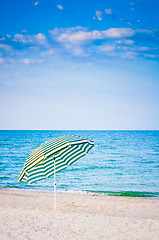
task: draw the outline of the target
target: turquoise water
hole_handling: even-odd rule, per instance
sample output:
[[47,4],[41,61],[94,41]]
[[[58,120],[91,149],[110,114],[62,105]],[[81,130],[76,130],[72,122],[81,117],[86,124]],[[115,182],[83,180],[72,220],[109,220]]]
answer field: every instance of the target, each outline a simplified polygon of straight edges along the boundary
[[26,183],[19,183],[17,179],[25,161],[32,150],[33,150],[44,142],[50,140],[55,137],[66,135],[75,135],[89,138],[95,142],[95,146],[87,155],[76,162],[67,169],[61,172],[57,173],[56,179],[57,181],[57,191],[67,191],[72,192],[80,191],[96,193],[102,193],[110,195],[135,196],[142,197],[155,197],[159,198],[159,131],[35,131],[17,131],[0,131],[0,188],[6,188],[27,189],[32,190],[53,191],[53,177],[37,183],[30,185]]

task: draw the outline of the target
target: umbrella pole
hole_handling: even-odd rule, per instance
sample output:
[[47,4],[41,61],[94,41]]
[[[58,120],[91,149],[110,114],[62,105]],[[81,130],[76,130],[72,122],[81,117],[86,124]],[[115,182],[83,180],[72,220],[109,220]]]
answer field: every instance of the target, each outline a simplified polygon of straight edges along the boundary
[[56,184],[55,171],[55,159],[54,161],[54,211],[56,211]]

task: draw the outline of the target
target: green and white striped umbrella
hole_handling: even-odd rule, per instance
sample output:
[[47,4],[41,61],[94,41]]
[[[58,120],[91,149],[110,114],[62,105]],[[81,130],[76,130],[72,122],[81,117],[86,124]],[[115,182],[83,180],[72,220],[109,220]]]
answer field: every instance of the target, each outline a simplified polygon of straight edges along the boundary
[[94,142],[86,138],[74,136],[65,136],[57,138],[56,138],[50,141],[46,142],[32,152],[26,161],[18,179],[21,183],[21,181],[27,182],[30,184],[34,182],[39,181],[43,179],[45,179],[64,169],[66,169],[68,165],[70,165],[74,162],[88,153],[90,149],[94,146]]

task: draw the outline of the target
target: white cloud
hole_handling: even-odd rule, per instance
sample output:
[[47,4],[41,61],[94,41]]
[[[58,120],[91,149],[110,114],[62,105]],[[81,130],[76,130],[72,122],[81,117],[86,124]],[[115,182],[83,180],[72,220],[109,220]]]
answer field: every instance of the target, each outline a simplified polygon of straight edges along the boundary
[[152,58],[156,58],[159,57],[159,55],[147,54],[143,55],[146,57]]
[[49,49],[49,50],[42,52],[41,55],[43,57],[54,55],[55,53],[54,49]]
[[37,63],[38,64],[43,62],[43,60],[39,59],[34,59],[24,58],[20,60],[21,63],[28,64],[36,64]]
[[96,30],[90,31],[87,29],[78,26],[78,28],[71,28],[63,29],[65,28],[59,29],[57,28],[53,30],[49,31],[53,39],[53,41],[57,41],[61,43],[65,50],[69,53],[76,56],[80,56],[87,57],[97,53],[99,50],[110,56],[114,56],[116,55],[115,51],[118,47],[112,44],[109,44],[98,47],[98,49],[96,46],[95,51],[93,51],[89,52],[90,45],[88,46],[87,44],[94,41],[99,40],[108,40],[106,39],[120,41],[120,43],[129,44],[129,45],[135,43],[131,40],[125,38],[133,36],[135,34],[135,30],[133,30],[130,28],[111,28],[107,30],[103,31],[98,31]]
[[135,3],[128,3],[131,5],[135,5]]
[[125,43],[129,45],[133,44],[135,42],[132,40],[126,40]]
[[[29,64],[41,63],[43,58],[45,61],[45,57],[54,56],[50,58],[65,56],[93,57],[98,56],[103,52],[102,57],[108,56],[116,56],[124,58],[134,58],[138,55],[139,56],[144,55],[149,49],[140,43],[141,48],[138,44],[138,40],[136,37],[135,43],[138,45],[135,45],[132,36],[136,35],[149,34],[153,35],[154,31],[145,29],[140,29],[134,30],[130,28],[112,28],[101,31],[97,30],[90,31],[89,29],[78,26],[70,28],[56,28],[49,31],[50,36],[48,36],[48,41],[44,34],[40,33],[34,35],[22,34],[15,34],[13,41],[16,41],[20,43],[26,45],[29,51],[34,50],[34,55],[40,52],[41,59],[32,59],[30,57],[27,53],[27,51],[20,57],[16,60],[18,63]],[[16,49],[17,44],[13,44],[13,48],[9,45],[4,44],[0,44],[0,48],[2,49],[0,57],[3,58],[4,50],[11,56],[18,54],[23,52]],[[87,61],[90,61],[90,58],[87,58]],[[98,45],[96,44],[98,39]],[[154,54],[154,51],[151,53]]]
[[[62,42],[80,43],[84,42],[89,41],[100,39],[108,39],[121,38],[133,36],[135,32],[132,29],[128,28],[111,28],[105,31],[100,31],[94,30],[89,32],[85,30],[86,31],[80,31],[74,32],[66,30],[67,31],[62,31],[64,32],[56,35],[58,35],[56,39],[57,41]],[[50,33],[52,33],[51,31]],[[57,32],[57,29],[56,30]]]
[[121,44],[123,42],[120,40],[114,42],[117,42],[115,43]]
[[36,35],[29,35],[15,34],[13,41],[18,41],[24,44],[36,44],[43,45],[47,43],[45,35],[41,33],[40,33]]
[[141,20],[137,20],[137,22],[141,22]]
[[27,64],[29,64],[31,62],[30,59],[26,58],[22,59],[21,58],[21,62]]
[[12,39],[13,42],[18,42],[18,40],[16,39]]
[[79,56],[88,57],[88,54],[85,54],[82,48],[76,47],[77,48],[73,48],[73,53],[75,56]]
[[6,66],[9,64],[13,64],[15,62],[14,59],[10,58],[0,58],[0,64],[4,64],[2,63],[7,64]]
[[136,9],[133,8],[129,8],[133,11]]
[[75,26],[77,27],[63,28],[55,28],[52,30],[47,31],[52,35],[56,36],[60,34],[65,32],[70,33],[76,32],[79,31],[87,31],[87,28],[86,28],[79,26]]
[[135,52],[126,52],[123,56],[122,54],[122,58],[125,59],[136,59],[137,55],[137,53]]
[[3,63],[7,65],[5,66],[9,66],[11,64],[18,63],[22,63],[27,65],[32,64],[40,64],[44,61],[42,59],[38,59],[34,58],[36,59],[26,58],[17,59],[9,58],[0,58],[0,64],[4,64]]
[[133,35],[134,35],[134,31],[130,28],[110,28],[109,30],[105,31],[106,35],[110,38],[118,38],[129,37]]
[[0,41],[4,41],[5,39],[3,36],[1,39],[0,37]]
[[36,7],[39,3],[40,2],[35,2],[34,4]]
[[31,37],[27,37],[27,39],[26,41],[26,37],[25,37],[21,34],[16,34],[15,33],[14,38],[13,40],[18,41],[23,43],[27,43],[28,41],[31,42],[32,40],[32,38]]
[[12,49],[13,48],[9,45],[4,44],[0,44],[0,49],[3,49],[7,51],[11,51]]
[[141,33],[152,34],[154,32],[152,30],[144,29],[138,29],[134,31],[137,33]]
[[104,10],[107,15],[112,15],[112,11],[111,8],[106,9]]
[[11,38],[11,35],[7,34],[6,35],[7,38]]
[[132,40],[128,39],[124,39],[122,40],[114,41],[119,44],[124,44],[131,45],[135,42]]
[[64,8],[60,5],[57,6],[58,9],[63,10]]
[[[20,56],[25,54],[27,53],[22,50],[19,50],[15,49],[11,46],[6,44],[0,44],[0,56]],[[6,59],[7,59],[7,63],[9,62],[10,64],[10,62],[8,59],[10,58],[6,58],[5,57],[5,61],[6,63]]]
[[142,51],[147,51],[151,49],[147,47],[146,47],[140,47],[139,50]]
[[23,29],[22,32],[26,33],[28,31],[25,29]]
[[133,25],[129,22],[126,23],[131,26]]
[[4,63],[4,59],[2,58],[0,58],[0,64]]
[[99,49],[105,52],[113,51],[115,48],[115,46],[111,45],[106,45],[98,47],[101,48]]
[[103,14],[101,11],[95,10],[95,14],[99,21],[103,20],[102,19],[101,17]]
[[46,42],[46,38],[44,34],[40,33],[36,35],[34,35],[36,41],[40,44],[45,44]]
[[119,48],[122,49],[127,50],[129,48],[126,46],[121,47]]

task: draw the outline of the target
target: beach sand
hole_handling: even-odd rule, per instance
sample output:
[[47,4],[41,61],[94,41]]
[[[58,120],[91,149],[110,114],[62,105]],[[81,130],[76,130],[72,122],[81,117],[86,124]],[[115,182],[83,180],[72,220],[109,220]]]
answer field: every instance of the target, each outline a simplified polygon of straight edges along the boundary
[[159,199],[141,198],[122,197],[98,195],[98,196],[78,194],[57,193],[57,209],[55,213],[53,206],[53,193],[49,192],[39,192],[15,190],[0,190],[0,239],[3,240],[55,240],[61,239],[72,240],[85,239],[89,240],[108,239],[123,239],[121,240],[130,239],[159,240]]

